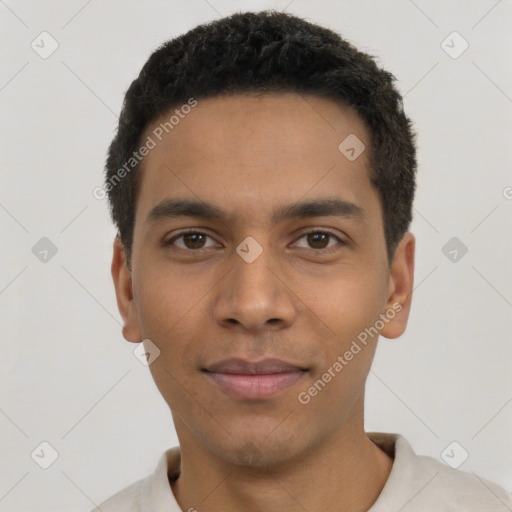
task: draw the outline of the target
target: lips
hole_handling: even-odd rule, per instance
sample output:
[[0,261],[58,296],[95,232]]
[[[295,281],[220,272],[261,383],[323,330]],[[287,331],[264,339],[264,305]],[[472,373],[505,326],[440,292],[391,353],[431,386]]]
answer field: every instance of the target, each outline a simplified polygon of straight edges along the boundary
[[220,361],[207,367],[204,371],[207,377],[212,380],[221,391],[233,398],[244,400],[260,400],[268,398],[293,385],[307,373],[307,369],[278,359],[267,359],[255,362],[251,362],[236,358]]
[[237,358],[233,358],[220,361],[206,368],[206,371],[234,374],[243,374],[252,375],[257,374],[261,375],[270,374],[289,372],[306,369],[286,362],[278,359],[267,359],[257,362],[250,362]]

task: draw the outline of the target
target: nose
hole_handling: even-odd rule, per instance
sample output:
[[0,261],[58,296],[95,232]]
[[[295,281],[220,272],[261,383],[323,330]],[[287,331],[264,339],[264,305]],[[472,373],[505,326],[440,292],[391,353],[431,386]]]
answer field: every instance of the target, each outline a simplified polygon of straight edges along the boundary
[[265,249],[256,260],[249,263],[236,253],[233,254],[233,268],[220,283],[216,300],[214,304],[214,315],[217,322],[225,327],[238,327],[239,329],[256,332],[267,329],[278,330],[291,325],[296,317],[296,300],[294,294],[286,282],[287,278],[282,271],[284,263],[280,263],[274,258],[269,249]]

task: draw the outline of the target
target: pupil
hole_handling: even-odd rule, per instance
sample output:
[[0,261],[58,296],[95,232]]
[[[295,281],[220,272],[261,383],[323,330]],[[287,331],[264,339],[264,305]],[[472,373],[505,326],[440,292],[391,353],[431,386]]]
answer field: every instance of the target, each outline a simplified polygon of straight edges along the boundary
[[199,239],[200,239],[204,236],[200,234],[195,233],[197,234],[186,234],[185,237],[186,245],[190,247],[188,243],[187,242],[191,241],[191,239],[196,238],[195,242],[192,240],[192,248],[197,248],[202,246],[201,242],[204,242],[204,240],[199,240],[199,244],[196,243],[198,238]]
[[[322,242],[326,241],[329,235],[324,234],[320,233],[311,233],[313,234],[309,234],[308,239],[309,237],[309,243],[314,246],[317,248],[325,248],[325,242],[322,246]],[[316,247],[315,243],[316,243],[320,242],[321,246],[322,247]]]

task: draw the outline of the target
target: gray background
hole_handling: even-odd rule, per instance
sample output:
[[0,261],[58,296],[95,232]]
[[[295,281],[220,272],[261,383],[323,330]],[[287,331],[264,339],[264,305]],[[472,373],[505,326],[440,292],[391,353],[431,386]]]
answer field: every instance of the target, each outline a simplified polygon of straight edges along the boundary
[[[115,129],[124,93],[151,52],[163,42],[201,23],[240,10],[283,9],[334,29],[396,74],[407,114],[413,118],[418,135],[419,176],[412,231],[417,235],[416,286],[407,333],[397,340],[381,339],[367,389],[366,429],[403,433],[417,452],[441,459],[446,447],[452,460],[462,460],[466,450],[469,456],[459,469],[472,471],[512,491],[512,344],[509,337],[512,324],[512,177],[511,173],[512,75],[511,1],[290,1],[85,1],[37,2],[0,0],[1,34],[0,100],[1,104],[0,269],[1,374],[0,403],[0,511],[86,511],[115,492],[152,472],[163,450],[177,443],[171,417],[146,368],[133,356],[134,345],[124,341],[109,269],[115,228],[110,224],[106,201],[93,198],[92,190],[101,184],[106,151]],[[40,52],[52,49],[46,30],[60,46],[46,59],[31,48],[32,40]],[[49,442],[59,456],[46,470],[39,465],[50,461],[51,451],[42,441]],[[46,236],[58,250],[45,256]],[[464,42],[451,32],[457,31],[470,45],[457,59]],[[442,247],[455,236],[455,246]],[[469,249],[462,257],[461,242]]]

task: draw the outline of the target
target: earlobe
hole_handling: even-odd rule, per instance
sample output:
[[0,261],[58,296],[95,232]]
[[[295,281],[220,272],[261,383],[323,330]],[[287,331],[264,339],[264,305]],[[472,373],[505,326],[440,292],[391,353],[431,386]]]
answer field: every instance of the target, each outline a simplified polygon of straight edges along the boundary
[[406,232],[398,245],[394,255],[391,267],[388,297],[384,313],[389,320],[380,332],[381,335],[391,339],[399,337],[405,331],[411,307],[414,276],[415,237],[412,233]]
[[126,261],[126,253],[123,245],[119,237],[116,237],[113,244],[113,255],[111,269],[112,276],[114,284],[118,308],[124,323],[122,330],[123,337],[130,342],[137,343],[142,340],[138,319],[136,305],[133,294],[132,281],[132,273],[128,268]]

